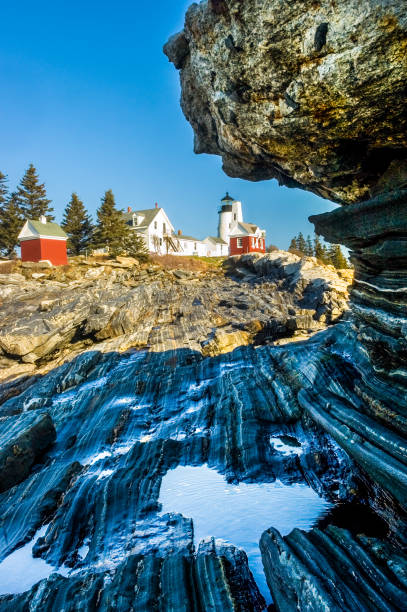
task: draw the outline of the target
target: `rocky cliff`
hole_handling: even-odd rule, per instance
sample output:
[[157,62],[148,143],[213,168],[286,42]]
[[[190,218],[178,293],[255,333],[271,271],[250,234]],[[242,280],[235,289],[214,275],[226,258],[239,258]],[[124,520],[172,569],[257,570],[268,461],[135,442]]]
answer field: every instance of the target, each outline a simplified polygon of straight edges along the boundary
[[[332,242],[348,245],[355,267],[349,327],[331,338],[329,353],[336,358],[326,361],[326,348],[315,357],[319,374],[311,388],[301,375],[296,377],[297,399],[304,413],[332,436],[360,466],[372,484],[389,496],[379,511],[386,513],[386,506],[398,507],[397,516],[404,517],[407,503],[407,457],[406,450],[407,368],[406,263],[407,228],[406,111],[404,103],[394,100],[394,94],[404,96],[407,72],[407,21],[403,3],[396,0],[377,2],[279,2],[211,0],[190,6],[183,31],[169,40],[164,51],[180,71],[183,110],[195,131],[195,151],[222,155],[226,173],[252,180],[277,178],[282,185],[305,188],[344,206],[332,212],[310,218],[318,232]],[[363,531],[351,534],[331,529],[305,537],[294,534],[284,542],[273,532],[263,538],[262,550],[269,583],[279,609],[399,609],[403,607],[399,588],[405,578],[405,522],[383,543],[362,538]],[[288,352],[279,366],[288,375],[297,366]],[[388,572],[399,560],[402,571],[395,576]],[[402,553],[400,558],[391,547],[395,540]],[[371,579],[359,589],[357,580]],[[348,573],[336,574],[346,565]]]

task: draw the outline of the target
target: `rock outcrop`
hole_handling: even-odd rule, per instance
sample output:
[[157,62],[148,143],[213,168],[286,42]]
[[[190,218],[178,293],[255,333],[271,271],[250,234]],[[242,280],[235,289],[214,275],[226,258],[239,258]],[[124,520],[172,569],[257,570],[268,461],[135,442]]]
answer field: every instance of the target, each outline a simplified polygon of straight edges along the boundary
[[[281,251],[263,258],[243,257],[240,267],[236,259],[226,275],[220,268],[194,271],[184,270],[165,270],[158,265],[141,268],[137,265],[112,262],[108,265],[86,266],[83,262],[58,273],[58,281],[51,276],[52,271],[40,279],[32,279],[31,268],[27,278],[21,274],[0,275],[0,294],[2,298],[2,318],[0,324],[0,379],[11,380],[22,375],[45,371],[89,346],[98,345],[100,350],[117,350],[154,345],[156,350],[167,349],[169,331],[178,348],[187,347],[199,350],[208,355],[215,355],[266,337],[270,340],[321,329],[341,316],[348,308],[348,284],[330,266],[320,266],[312,257],[302,261],[298,256]],[[13,386],[9,385],[9,394],[13,393]],[[244,270],[240,276],[236,269]]]
[[347,530],[332,526],[322,530],[315,529],[308,533],[296,529],[283,539],[276,530],[270,529],[264,533],[260,541],[266,575],[278,609],[289,612],[297,610],[311,610],[317,612],[329,610],[353,611],[368,610],[404,610],[407,596],[407,561],[404,555],[395,547],[379,538],[362,535],[354,535]]
[[0,493],[25,480],[29,474],[33,465],[38,462],[54,441],[56,436],[55,428],[49,414],[50,413],[37,411],[23,414],[18,418],[10,417],[4,420],[1,425],[0,438]]
[[182,108],[195,133],[195,152],[222,155],[224,171],[231,176],[254,180],[277,178],[282,185],[305,188],[336,202],[347,203],[368,199],[378,189],[397,180],[406,181],[407,116],[405,110],[407,19],[404,3],[399,0],[387,0],[380,2],[348,0],[291,2],[246,0],[211,0],[192,4],[187,13],[184,30],[169,41],[163,50],[181,73]]

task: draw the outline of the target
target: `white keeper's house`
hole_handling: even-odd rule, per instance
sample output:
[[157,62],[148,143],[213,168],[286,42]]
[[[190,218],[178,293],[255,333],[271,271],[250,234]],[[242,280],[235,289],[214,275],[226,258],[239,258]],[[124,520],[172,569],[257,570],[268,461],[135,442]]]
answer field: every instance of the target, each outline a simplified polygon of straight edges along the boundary
[[[130,206],[124,214],[124,218],[130,229],[142,236],[150,252],[163,255],[168,254],[183,256],[190,256],[195,255],[205,257],[227,256],[236,250],[235,241],[239,246],[238,252],[264,251],[265,247],[265,232],[259,229],[257,225],[243,223],[242,206],[241,202],[236,201],[227,194],[221,202],[221,207],[219,211],[218,236],[208,236],[203,240],[184,234],[180,230],[176,231],[165,211],[156,204],[154,209],[133,210]],[[246,250],[246,243],[249,245]]]

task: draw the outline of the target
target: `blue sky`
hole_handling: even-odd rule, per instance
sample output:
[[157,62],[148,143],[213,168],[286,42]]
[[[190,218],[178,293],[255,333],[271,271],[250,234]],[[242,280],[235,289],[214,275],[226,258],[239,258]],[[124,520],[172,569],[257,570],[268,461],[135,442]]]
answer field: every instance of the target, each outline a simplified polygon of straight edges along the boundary
[[243,201],[245,218],[267,229],[269,242],[286,249],[292,235],[302,231],[306,234],[313,230],[307,219],[308,215],[331,210],[333,205],[306,192],[278,187],[276,181],[253,183],[226,177],[221,170],[221,158],[194,154],[192,129],[183,117],[179,104],[180,90],[177,72],[162,53],[162,46],[171,34],[182,28],[184,13],[190,2],[161,0],[149,3],[120,0],[115,3],[73,0],[69,3],[50,1],[4,3],[2,7],[2,30],[0,38],[0,78],[2,85],[0,101],[1,132],[0,149],[0,170],[8,175],[11,189],[17,184],[31,161],[37,167],[59,220],[73,190],[77,192],[93,215],[105,190],[112,189],[119,207],[149,208],[156,202],[165,208],[176,228],[200,238],[216,232],[218,202],[227,189],[236,198]]

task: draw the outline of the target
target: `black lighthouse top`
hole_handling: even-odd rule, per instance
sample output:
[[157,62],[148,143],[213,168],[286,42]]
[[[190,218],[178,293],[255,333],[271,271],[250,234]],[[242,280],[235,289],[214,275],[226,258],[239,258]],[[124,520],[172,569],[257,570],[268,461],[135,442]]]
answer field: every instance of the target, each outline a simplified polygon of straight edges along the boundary
[[232,202],[235,200],[228,194],[230,193],[226,192],[226,196],[220,201],[225,202]]

